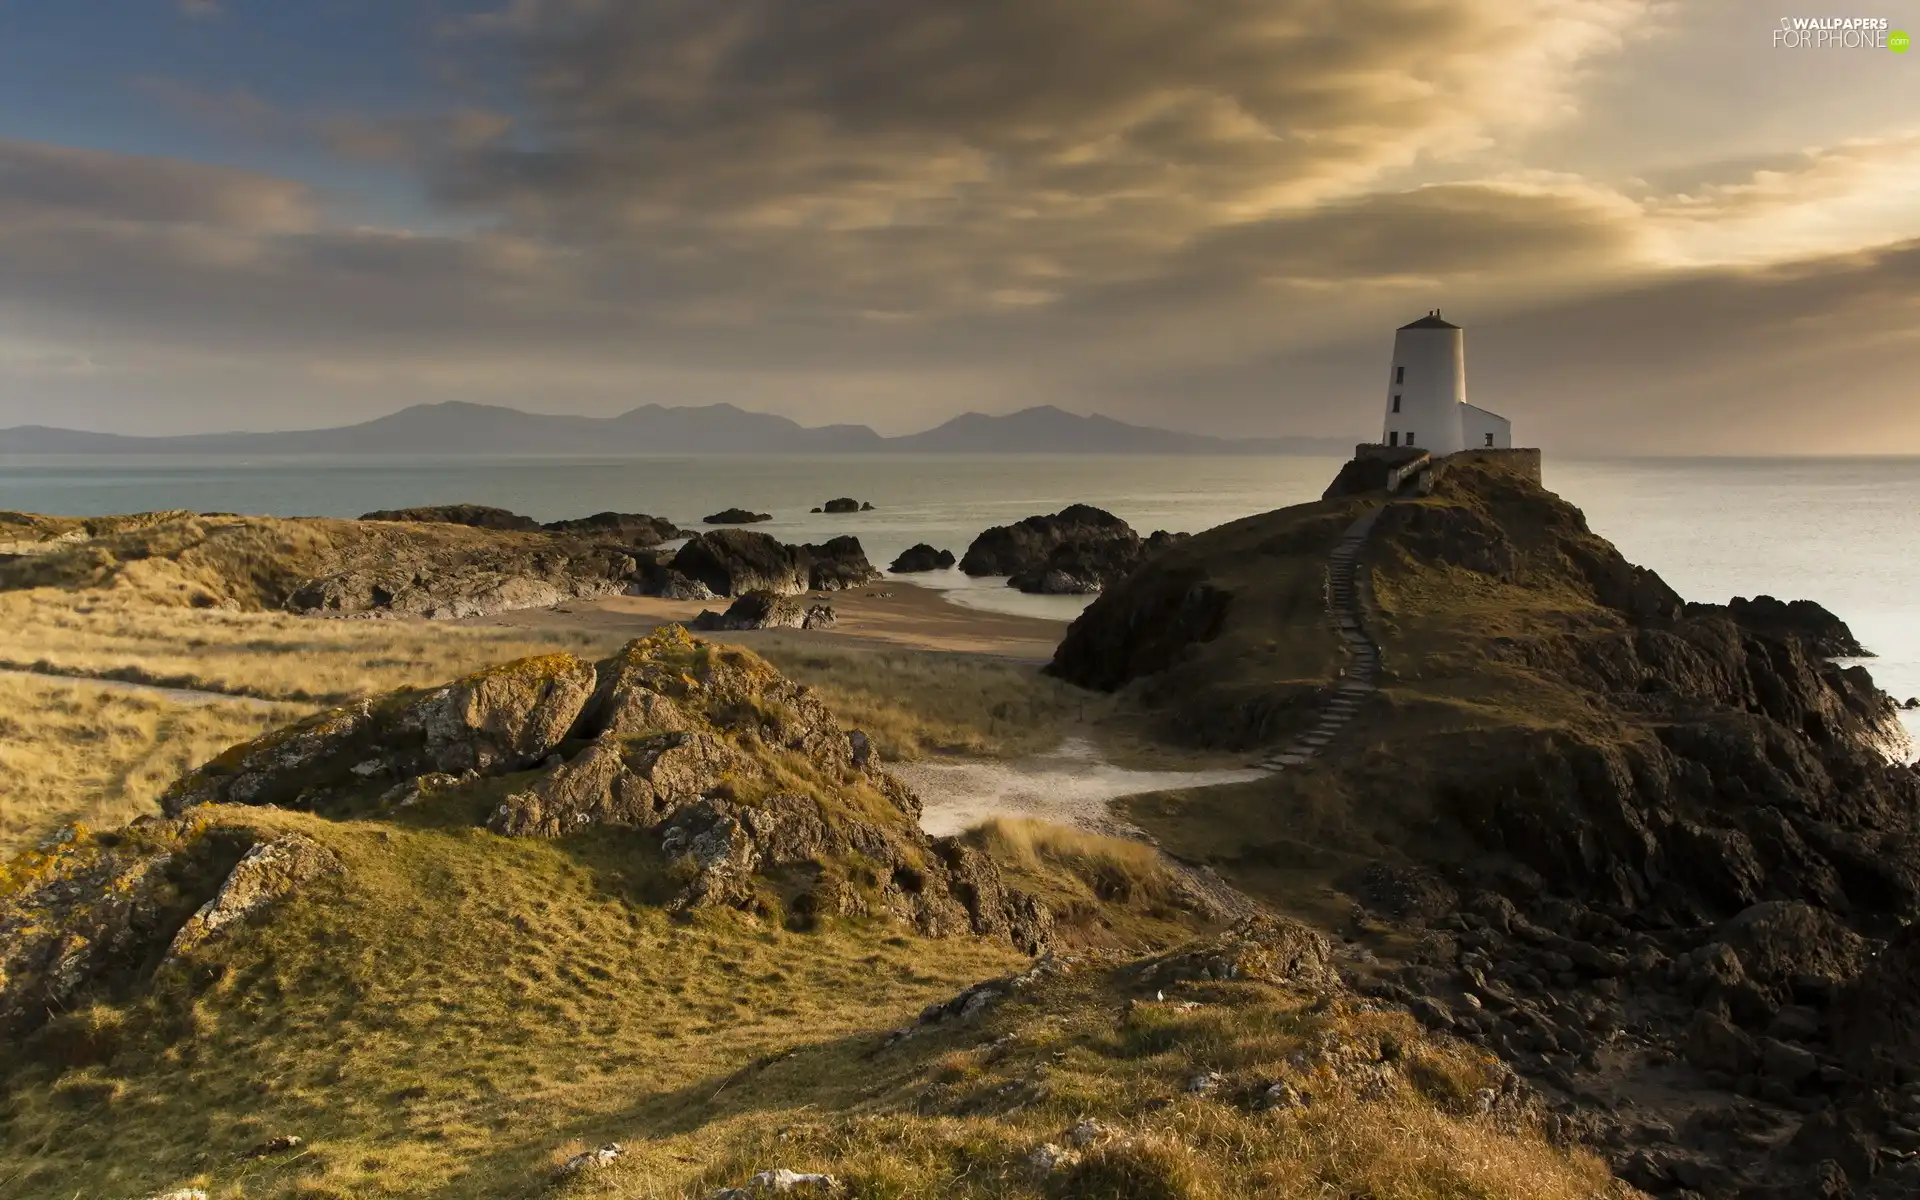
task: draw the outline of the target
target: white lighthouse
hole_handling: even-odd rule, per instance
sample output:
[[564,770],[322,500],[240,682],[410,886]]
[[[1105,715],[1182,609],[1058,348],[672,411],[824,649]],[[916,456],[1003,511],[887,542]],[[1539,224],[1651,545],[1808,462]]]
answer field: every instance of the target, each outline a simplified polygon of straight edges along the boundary
[[1511,426],[1508,419],[1466,403],[1464,331],[1434,311],[1396,331],[1382,441],[1389,447],[1410,446],[1424,449],[1436,457],[1472,448],[1511,448]]

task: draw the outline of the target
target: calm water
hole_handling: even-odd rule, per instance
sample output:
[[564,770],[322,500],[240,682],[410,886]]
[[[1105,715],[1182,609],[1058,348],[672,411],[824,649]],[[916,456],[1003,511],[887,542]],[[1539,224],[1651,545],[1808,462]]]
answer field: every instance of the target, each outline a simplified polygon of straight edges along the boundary
[[[499,505],[549,521],[608,509],[662,515],[686,525],[717,509],[740,504],[776,517],[758,528],[790,542],[856,533],[878,564],[919,540],[960,553],[979,530],[1079,501],[1110,509],[1142,530],[1198,531],[1238,517],[1317,497],[1340,465],[1334,458],[940,457],[679,458],[675,459],[364,459],[0,458],[0,508],[94,515],[161,508],[351,517],[372,509],[463,501]],[[1546,484],[1586,510],[1592,527],[1691,599],[1723,601],[1735,594],[1814,598],[1840,614],[1879,657],[1869,664],[1880,684],[1901,698],[1920,693],[1920,459],[1739,460],[1735,459],[1567,460],[1548,457]],[[1074,597],[1030,597],[948,572],[918,577],[966,604],[1069,617],[1083,604]],[[806,511],[842,494],[873,502],[875,512],[831,517]]]

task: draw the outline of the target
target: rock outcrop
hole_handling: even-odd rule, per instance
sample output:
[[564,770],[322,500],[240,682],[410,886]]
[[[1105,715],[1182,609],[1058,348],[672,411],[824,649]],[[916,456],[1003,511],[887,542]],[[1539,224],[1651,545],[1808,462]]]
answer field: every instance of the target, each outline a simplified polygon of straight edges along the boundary
[[265,839],[249,830],[197,821],[146,819],[124,830],[100,835],[72,826],[50,842],[0,868],[0,1035],[21,1039],[58,1014],[83,1008],[91,1000],[123,995],[175,960],[187,958],[240,923],[339,867],[331,852],[299,834]]
[[1143,540],[1124,520],[1095,507],[1076,504],[1054,514],[1029,517],[1013,525],[989,528],[976,538],[959,562],[960,570],[972,576],[1009,575],[1009,585],[1026,592],[1058,594],[1092,593],[1111,586],[1154,556],[1188,536],[1160,531]]
[[918,827],[919,802],[907,788],[878,768],[814,695],[747,652],[700,642],[671,625],[596,664],[560,654],[508,664],[438,688],[393,694],[323,714],[233,750],[175,784],[161,801],[171,815],[212,803],[271,805],[331,814],[379,811],[383,805],[449,803],[501,776],[536,771],[496,805],[486,824],[509,836],[556,837],[607,825],[647,831],[678,865],[672,907],[723,905],[779,915],[798,925],[834,916],[892,916],[934,936],[969,932],[1000,936],[1036,952],[1047,940],[1051,919],[1044,906],[1005,884],[991,858],[957,841],[929,839]]
[[772,628],[815,629],[829,628],[837,622],[831,606],[819,605],[807,606],[792,598],[767,591],[752,591],[740,597],[722,614],[703,610],[695,619],[691,627],[698,631],[742,631]]
[[951,551],[936,548],[926,543],[918,543],[898,555],[888,569],[895,573],[912,573],[953,568],[957,560]]
[[715,596],[732,597],[760,590],[788,596],[810,590],[828,591],[861,586],[882,577],[867,559],[858,539],[850,536],[837,537],[821,545],[791,546],[764,534],[742,530],[719,530],[698,535],[679,549],[671,563],[672,569],[707,586]]
[[629,514],[608,511],[578,518],[545,523],[539,527],[548,532],[611,540],[628,547],[653,547],[665,541],[692,536],[690,532],[680,529],[667,519],[643,514]]
[[[1722,611],[1740,626],[1771,637],[1799,639],[1814,654],[1827,657],[1872,657],[1871,652],[1860,644],[1844,621],[1818,603],[1808,600],[1783,602],[1769,595],[1758,595],[1750,599],[1734,597]],[[1713,611],[1717,605],[1688,605],[1689,612],[1704,613]]]
[[499,531],[530,532],[541,530],[540,523],[529,517],[496,507],[468,504],[450,504],[368,512],[358,518],[363,521],[452,524]]
[[1431,494],[1389,502],[1380,494],[1341,497],[1208,530],[1096,600],[1062,642],[1053,670],[1084,685],[1137,688],[1181,734],[1262,744],[1276,735],[1259,717],[1338,686],[1324,591],[1331,534],[1384,502],[1362,552],[1387,695],[1354,717],[1366,736],[1331,742],[1316,765],[1317,787],[1337,789],[1350,816],[1428,879],[1433,902],[1365,897],[1356,923],[1395,926],[1415,949],[1390,966],[1353,968],[1356,980],[1427,1024],[1483,1044],[1554,1095],[1570,1135],[1608,1153],[1622,1178],[1656,1195],[1773,1196],[1916,1193],[1920,1171],[1893,1157],[1920,1148],[1920,1097],[1894,1089],[1920,1074],[1920,1040],[1899,1001],[1919,978],[1901,931],[1920,921],[1920,774],[1895,760],[1907,745],[1890,702],[1862,668],[1830,663],[1839,625],[1808,605],[1690,605],[1591,531],[1579,511],[1519,473],[1464,461],[1434,472]]
[[819,511],[829,514],[842,514],[868,511],[872,511],[874,507],[869,501],[864,503],[848,497],[842,497],[827,501]]
[[703,523],[711,525],[740,525],[772,521],[772,514],[756,513],[746,509],[735,507],[722,510],[703,518]]

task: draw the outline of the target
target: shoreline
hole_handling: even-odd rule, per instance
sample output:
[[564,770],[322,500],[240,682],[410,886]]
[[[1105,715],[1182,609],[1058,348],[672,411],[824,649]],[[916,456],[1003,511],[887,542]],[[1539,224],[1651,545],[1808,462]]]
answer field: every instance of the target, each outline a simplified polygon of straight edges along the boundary
[[[1050,661],[1070,622],[958,604],[946,598],[947,590],[889,578],[873,584],[834,592],[802,594],[796,598],[833,607],[837,625],[827,630],[774,629],[724,632],[723,639],[750,647],[769,641],[815,641],[824,646],[913,650],[990,656],[1037,665]],[[610,596],[566,602],[553,607],[521,609],[449,622],[456,625],[578,631],[640,637],[663,623],[689,625],[702,609],[722,611],[731,600],[676,601],[644,596]]]

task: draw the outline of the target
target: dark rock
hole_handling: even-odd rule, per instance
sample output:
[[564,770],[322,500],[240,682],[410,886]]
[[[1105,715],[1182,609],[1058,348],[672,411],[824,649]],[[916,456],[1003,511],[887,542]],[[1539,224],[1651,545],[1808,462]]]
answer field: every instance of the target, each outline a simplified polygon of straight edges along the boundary
[[832,609],[822,606],[807,607],[792,598],[767,591],[753,591],[737,598],[724,614],[702,611],[694,620],[692,628],[701,631],[741,631],[774,628],[808,629],[824,627],[833,623]]
[[1852,1073],[1883,1083],[1909,1076],[1920,1061],[1920,1009],[1913,1001],[1920,993],[1920,925],[1909,925],[1891,937],[1884,951],[1850,984],[1835,994],[1830,1014],[1833,1047]]
[[498,531],[531,532],[543,529],[540,523],[528,517],[495,507],[465,504],[456,504],[376,511],[364,514],[358,519],[365,521],[454,524]]
[[896,573],[920,572],[952,568],[957,560],[951,551],[937,549],[926,543],[919,543],[902,552],[892,563],[889,569]]
[[732,597],[759,590],[791,595],[809,590],[810,564],[795,547],[785,545],[768,535],[744,530],[721,530],[703,533],[689,540],[673,557],[671,568],[707,586],[715,596]]
[[817,510],[829,514],[841,514],[872,510],[872,504],[863,505],[858,501],[851,498],[842,497],[827,501],[821,509]]
[[1725,1019],[1706,1011],[1697,1011],[1686,1033],[1685,1054],[1688,1062],[1700,1070],[1736,1076],[1750,1073],[1758,1063],[1758,1052],[1751,1037]]
[[840,536],[820,545],[788,546],[765,534],[743,530],[721,530],[704,533],[688,541],[673,557],[671,568],[706,585],[717,596],[739,596],[751,591],[768,591],[783,595],[815,590],[837,590],[862,586],[882,577],[867,559],[858,538]]
[[650,595],[664,599],[684,601],[703,601],[715,599],[715,594],[704,582],[692,578],[676,569],[662,567],[638,594]]
[[665,541],[690,535],[665,519],[642,514],[603,512],[586,517],[546,523],[540,527],[545,531],[611,538],[629,546],[650,547]]
[[1157,532],[1144,540],[1121,519],[1090,505],[1074,505],[1051,515],[1029,517],[1013,525],[990,528],[976,538],[960,561],[960,569],[970,575],[1007,575],[1010,585],[1032,593],[1090,593],[1111,586],[1151,558],[1183,540],[1186,535]]
[[1814,1053],[1802,1047],[1783,1042],[1770,1037],[1760,1038],[1758,1044],[1761,1060],[1761,1069],[1764,1074],[1792,1088],[1815,1076],[1819,1069],[1818,1058]]
[[703,518],[703,523],[713,525],[738,525],[765,522],[772,520],[771,514],[759,513],[737,507],[726,509]]
[[1780,638],[1795,638],[1805,643],[1815,654],[1830,657],[1870,657],[1871,653],[1860,644],[1844,621],[1818,603],[1808,600],[1781,601],[1769,595],[1757,595],[1750,600],[1740,597],[1733,598],[1724,610],[1742,627]]
[[1125,521],[1093,506],[1076,504],[1051,515],[1028,517],[1013,525],[989,528],[974,540],[959,563],[962,571],[973,576],[1009,575],[1043,565],[1055,549],[1070,542],[1085,544],[1103,540],[1128,541],[1139,537]]
[[1737,954],[1746,976],[1767,990],[1779,1004],[1791,999],[1794,980],[1818,976],[1839,985],[1855,977],[1868,958],[1869,944],[1830,912],[1799,901],[1769,901],[1749,907],[1720,928],[1719,935]]
[[1214,584],[1202,568],[1164,569],[1133,576],[1116,589],[1108,590],[1073,622],[1048,668],[1052,674],[1083,686],[1110,692],[1141,676],[1163,672],[1183,660],[1192,646],[1213,640],[1223,627],[1233,600],[1232,593]]
[[863,586],[882,578],[882,574],[870,564],[857,537],[842,535],[820,545],[808,544],[799,549],[807,563],[809,588],[815,591],[841,590]]
[[1787,1155],[1791,1160],[1816,1164],[1826,1161],[1836,1162],[1854,1184],[1865,1184],[1878,1168],[1878,1153],[1858,1119],[1852,1113],[1830,1109],[1810,1116],[1787,1145]]

